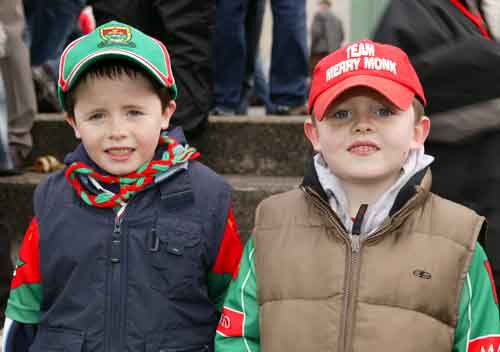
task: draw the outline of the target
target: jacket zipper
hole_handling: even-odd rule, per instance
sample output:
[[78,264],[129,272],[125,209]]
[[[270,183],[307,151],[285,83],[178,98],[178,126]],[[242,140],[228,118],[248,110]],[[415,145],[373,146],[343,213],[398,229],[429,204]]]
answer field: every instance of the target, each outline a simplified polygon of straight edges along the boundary
[[122,340],[121,335],[122,330],[121,327],[123,299],[125,292],[122,288],[122,280],[123,264],[122,252],[124,240],[121,225],[125,208],[123,207],[118,212],[115,218],[110,248],[108,276],[107,284],[106,329],[105,333],[106,339],[106,351],[115,352],[121,351]]
[[[389,232],[395,225],[392,221],[384,225],[363,242],[360,238],[361,228],[362,222],[367,206],[363,208],[363,204],[359,209],[353,225],[353,230],[350,235],[350,240],[346,230],[340,225],[340,221],[332,210],[329,204],[315,191],[307,187],[301,187],[307,196],[308,195],[315,205],[326,214],[329,220],[346,244],[350,249],[347,253],[346,266],[346,276],[344,282],[345,291],[344,310],[342,320],[342,324],[339,331],[338,352],[349,352],[352,348],[354,324],[355,305],[358,292],[360,269],[360,264],[361,250],[364,243],[371,243],[380,237],[384,234]],[[415,204],[415,200],[418,196],[417,192],[400,210],[394,214],[392,218],[406,217]]]
[[331,209],[329,204],[318,194],[312,189],[303,187],[305,194],[309,196],[313,203],[322,211],[327,215],[327,218],[340,235],[341,239],[343,239],[346,245],[350,249],[347,253],[346,264],[346,273],[344,281],[345,292],[344,295],[344,308],[341,327],[340,326],[337,350],[340,352],[345,351],[346,341],[346,336],[349,319],[348,313],[352,308],[352,304],[349,302],[353,299],[351,292],[353,288],[352,271],[354,266],[357,266],[359,253],[361,246],[361,242],[358,235],[356,239],[350,240],[347,231],[340,225],[340,221]]
[[360,237],[362,224],[368,205],[366,204],[362,204],[359,209],[353,223],[351,234],[351,258],[349,272],[349,280],[346,288],[345,301],[346,301],[344,317],[344,351],[350,351],[351,349],[356,302],[356,298],[358,293],[359,278],[360,272],[360,254],[362,243]]

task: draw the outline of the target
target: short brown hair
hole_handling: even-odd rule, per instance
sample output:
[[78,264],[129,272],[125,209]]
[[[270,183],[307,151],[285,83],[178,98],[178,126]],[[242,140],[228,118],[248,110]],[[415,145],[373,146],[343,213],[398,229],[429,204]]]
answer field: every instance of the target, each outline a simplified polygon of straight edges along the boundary
[[169,101],[171,100],[168,88],[161,86],[157,81],[153,79],[138,65],[126,60],[111,60],[113,59],[100,61],[85,70],[67,94],[64,105],[64,109],[70,117],[74,117],[74,109],[76,102],[76,95],[75,93],[79,85],[91,78],[103,78],[116,79],[122,75],[125,75],[130,78],[134,78],[141,76],[147,79],[151,84],[155,93],[161,101],[162,111],[166,109]]
[[415,121],[416,123],[420,121],[421,119],[425,114],[425,112],[424,107],[422,103],[419,99],[415,97],[412,104],[414,109],[415,117]]

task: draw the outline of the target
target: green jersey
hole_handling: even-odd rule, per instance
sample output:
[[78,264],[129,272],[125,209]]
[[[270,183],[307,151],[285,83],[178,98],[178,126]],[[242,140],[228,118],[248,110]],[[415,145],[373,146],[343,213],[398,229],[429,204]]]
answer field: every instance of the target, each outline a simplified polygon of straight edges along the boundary
[[[459,306],[458,321],[454,337],[453,352],[500,352],[500,318],[497,298],[491,268],[483,248],[477,243],[461,295]],[[252,237],[246,244],[240,264],[239,272],[236,278],[230,285],[225,301],[222,315],[217,330],[215,345],[217,352],[235,352],[239,351],[260,352],[259,315],[259,307],[257,299],[257,293],[256,276],[254,260],[254,243]]]

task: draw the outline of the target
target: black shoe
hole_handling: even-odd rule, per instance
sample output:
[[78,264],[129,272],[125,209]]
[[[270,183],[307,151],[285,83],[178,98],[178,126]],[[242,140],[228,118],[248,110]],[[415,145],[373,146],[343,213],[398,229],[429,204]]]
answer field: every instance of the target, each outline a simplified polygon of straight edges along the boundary
[[215,106],[210,112],[211,115],[218,116],[234,116],[236,112],[230,109],[219,107]]
[[33,79],[36,95],[38,110],[38,112],[43,113],[56,113],[62,111],[58,100],[56,88],[56,79],[48,67],[43,65],[41,66],[36,66],[32,67],[32,73]]

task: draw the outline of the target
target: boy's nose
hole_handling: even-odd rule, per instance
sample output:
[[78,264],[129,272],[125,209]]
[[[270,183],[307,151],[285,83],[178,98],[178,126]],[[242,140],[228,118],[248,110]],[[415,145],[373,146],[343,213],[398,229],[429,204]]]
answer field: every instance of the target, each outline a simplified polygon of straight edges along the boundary
[[370,122],[370,118],[366,116],[362,116],[355,120],[354,131],[356,133],[368,133],[373,131],[373,126]]
[[127,133],[123,121],[120,120],[122,119],[116,118],[112,118],[111,120],[110,118],[109,130],[109,134],[110,138],[115,139],[120,139],[125,137]]

